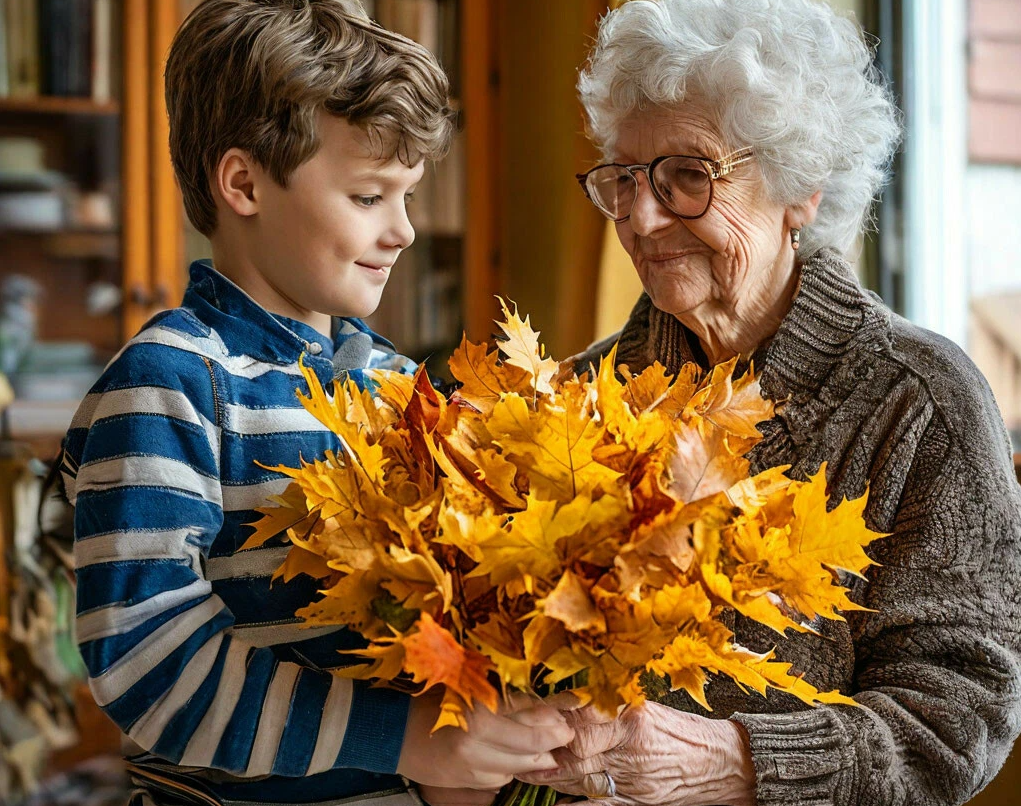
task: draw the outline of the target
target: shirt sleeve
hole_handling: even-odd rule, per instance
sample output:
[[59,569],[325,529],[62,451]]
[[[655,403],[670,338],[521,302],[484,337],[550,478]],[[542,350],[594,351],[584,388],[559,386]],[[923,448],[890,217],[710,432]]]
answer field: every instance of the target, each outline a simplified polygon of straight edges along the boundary
[[204,356],[159,344],[132,344],[109,369],[82,406],[67,437],[66,483],[75,512],[75,563],[78,582],[76,636],[88,669],[90,690],[106,714],[139,746],[181,765],[221,769],[237,776],[306,776],[341,766],[388,774],[395,770],[403,741],[409,698],[404,694],[336,677],[325,671],[279,659],[271,648],[249,646],[232,635],[233,616],[204,575],[210,545],[223,524],[219,463],[218,407],[212,366]]
[[876,612],[848,614],[855,640],[854,698],[861,707],[823,706],[793,713],[734,715],[749,733],[758,782],[758,803],[767,806],[793,803],[878,806],[963,804],[990,782],[1002,766],[1021,727],[1021,588],[1021,495],[1006,448],[1003,429],[991,401],[972,407],[965,437],[952,436],[940,415],[932,419],[914,458],[890,535],[869,549],[881,565],[870,570],[863,604]]

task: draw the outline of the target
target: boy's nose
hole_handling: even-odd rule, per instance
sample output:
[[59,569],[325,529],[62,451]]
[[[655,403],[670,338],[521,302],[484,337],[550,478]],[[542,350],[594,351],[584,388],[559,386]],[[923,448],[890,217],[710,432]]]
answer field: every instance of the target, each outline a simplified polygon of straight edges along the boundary
[[390,242],[388,245],[396,248],[405,249],[412,245],[415,239],[415,230],[409,218],[405,207],[403,205],[396,213],[390,231]]

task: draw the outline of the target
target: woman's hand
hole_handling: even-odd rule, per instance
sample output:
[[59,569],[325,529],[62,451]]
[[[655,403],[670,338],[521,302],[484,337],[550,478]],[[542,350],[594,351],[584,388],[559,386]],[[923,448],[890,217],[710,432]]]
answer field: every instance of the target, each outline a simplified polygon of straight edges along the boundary
[[[463,790],[495,791],[517,776],[554,768],[558,765],[551,751],[565,746],[574,738],[574,731],[557,709],[540,701],[522,696],[514,698],[495,715],[480,704],[466,714],[468,731],[448,726],[429,734],[439,714],[441,696],[425,695],[412,700],[397,772],[422,786],[459,790],[457,798],[468,797]],[[433,806],[462,803],[466,806],[486,806],[482,803],[443,799],[455,797],[454,792],[443,793],[430,789]]]
[[[723,804],[727,806],[755,806],[755,772],[744,731],[740,724],[727,720],[714,720],[678,711],[656,703],[647,703],[643,706],[627,709],[616,719],[610,718],[591,706],[564,713],[576,736],[568,747],[554,753],[558,763],[558,770],[517,776],[526,782],[554,786],[558,791],[598,799],[600,806],[695,806],[699,804]],[[609,797],[605,772],[612,777],[616,789],[615,796]]]

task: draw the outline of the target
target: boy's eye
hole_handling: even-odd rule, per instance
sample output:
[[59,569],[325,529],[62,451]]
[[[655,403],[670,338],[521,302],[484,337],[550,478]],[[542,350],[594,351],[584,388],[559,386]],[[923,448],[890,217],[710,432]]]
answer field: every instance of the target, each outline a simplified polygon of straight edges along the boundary
[[374,206],[376,204],[381,200],[381,196],[375,195],[370,196],[357,196],[355,197],[358,203],[363,206],[368,207]]

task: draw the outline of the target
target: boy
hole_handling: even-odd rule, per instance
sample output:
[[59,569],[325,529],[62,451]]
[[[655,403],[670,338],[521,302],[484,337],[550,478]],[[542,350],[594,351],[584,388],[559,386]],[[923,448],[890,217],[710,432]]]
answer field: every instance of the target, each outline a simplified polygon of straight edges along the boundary
[[443,156],[452,130],[446,78],[426,49],[373,25],[352,0],[205,0],[181,26],[169,55],[165,78],[172,156],[189,219],[212,243],[213,260],[195,262],[182,307],[156,316],[123,349],[82,404],[66,440],[64,481],[75,510],[75,556],[78,579],[78,638],[96,700],[127,735],[138,790],[131,803],[327,803],[349,798],[391,806],[415,801],[406,780],[410,778],[433,803],[485,803],[514,774],[556,766],[550,751],[570,741],[573,733],[556,711],[543,705],[495,715],[476,708],[469,733],[446,728],[429,737],[438,706],[435,697],[418,698],[337,678],[328,672],[346,661],[336,650],[357,645],[346,630],[300,630],[294,610],[315,594],[315,582],[306,576],[270,586],[270,576],[288,550],[279,539],[259,549],[239,552],[260,505],[287,486],[286,478],[258,467],[311,458],[339,445],[296,401],[300,355],[325,384],[341,371],[358,378],[366,367],[411,371],[411,364],[357,319],[374,311],[397,256],[415,238],[405,207],[429,160]]

